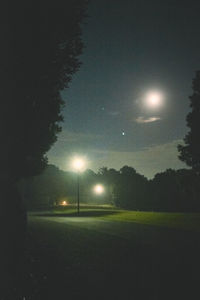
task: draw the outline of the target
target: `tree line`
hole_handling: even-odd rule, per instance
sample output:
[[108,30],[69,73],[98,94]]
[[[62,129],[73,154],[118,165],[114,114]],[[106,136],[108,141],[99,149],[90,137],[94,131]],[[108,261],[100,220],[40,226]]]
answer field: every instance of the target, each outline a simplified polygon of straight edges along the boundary
[[[148,179],[144,176],[140,174],[132,167],[128,166],[124,166],[118,171],[114,169],[102,168],[96,173],[91,170],[86,170],[80,177],[80,197],[81,203],[96,204],[111,204],[123,209],[157,211],[182,211],[186,212],[195,211],[200,211],[200,178],[193,170],[187,169],[174,170],[168,169],[163,172],[156,174],[153,179]],[[49,165],[41,175],[32,177],[28,179],[24,180],[19,183],[19,190],[27,208],[31,210],[38,209],[48,209],[63,204],[63,200],[67,204],[75,204],[77,200],[77,175],[72,172],[66,172],[59,169],[53,165]],[[93,188],[97,183],[101,183],[105,188],[103,195],[95,195]]]

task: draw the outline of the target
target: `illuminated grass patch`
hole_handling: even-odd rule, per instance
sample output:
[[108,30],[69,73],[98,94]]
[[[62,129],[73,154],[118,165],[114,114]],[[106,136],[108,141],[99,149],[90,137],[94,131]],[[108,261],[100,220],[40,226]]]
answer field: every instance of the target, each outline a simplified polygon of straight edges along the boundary
[[[80,213],[80,217],[86,216],[100,219],[109,221],[120,222],[132,222],[142,224],[159,226],[168,227],[176,229],[192,230],[196,231],[200,231],[200,213],[179,213],[153,212],[135,211],[121,210],[116,208],[112,206],[96,206],[82,205]],[[66,216],[71,216],[76,214],[76,206],[67,207],[67,208],[63,207],[62,209],[56,209],[52,212],[57,216],[61,214]]]

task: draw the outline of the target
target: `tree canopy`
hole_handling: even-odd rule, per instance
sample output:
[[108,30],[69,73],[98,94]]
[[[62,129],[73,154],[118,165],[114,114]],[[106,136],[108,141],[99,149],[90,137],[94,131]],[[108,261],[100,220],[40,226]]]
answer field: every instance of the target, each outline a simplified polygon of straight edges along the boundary
[[185,145],[180,145],[178,146],[179,156],[180,160],[184,161],[187,165],[193,168],[193,170],[200,174],[200,141],[199,137],[200,119],[200,71],[197,71],[196,74],[195,78],[193,80],[193,93],[191,97],[190,95],[190,104],[191,110],[187,116],[186,121],[187,119],[187,125],[190,129],[190,130],[186,135],[184,139]]
[[[153,179],[147,179],[133,168],[129,166],[125,166],[118,170],[103,167],[96,173],[91,170],[87,170],[80,175],[80,187],[81,203],[86,204],[112,204],[119,208],[126,209],[164,211],[200,211],[200,205],[199,201],[200,191],[200,178],[193,170],[185,169],[174,170],[168,169],[160,173],[157,173]],[[77,200],[77,177],[75,173],[63,171],[50,164],[39,176],[34,176],[27,179],[23,179],[19,184],[20,193],[28,209],[45,209],[51,207],[55,204],[59,205],[64,198],[70,204],[75,204]],[[93,187],[97,184],[102,184],[104,187],[104,193],[101,195],[95,195]]]
[[3,25],[0,30],[2,38],[1,47],[1,67],[0,74],[1,78],[0,125],[1,150],[0,154],[1,164],[0,179],[3,180],[15,181],[20,178],[37,174],[43,169],[47,162],[46,153],[57,139],[57,135],[61,130],[60,122],[64,120],[61,112],[64,104],[60,94],[60,91],[68,87],[74,73],[79,69],[80,65],[79,56],[82,52],[83,44],[81,37],[81,25],[84,19],[86,10],[87,0],[51,0],[45,1],[23,0],[21,1],[11,1],[1,4],[1,20]]

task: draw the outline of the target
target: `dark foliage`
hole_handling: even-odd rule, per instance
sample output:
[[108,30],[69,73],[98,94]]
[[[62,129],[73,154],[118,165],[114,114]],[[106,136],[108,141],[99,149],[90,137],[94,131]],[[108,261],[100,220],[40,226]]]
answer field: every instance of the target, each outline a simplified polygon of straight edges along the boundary
[[[21,180],[18,185],[19,190],[25,204],[28,210],[41,209],[49,209],[57,205],[61,205],[64,200],[69,204],[77,203],[77,174],[70,172],[66,172],[59,169],[53,165],[48,165],[47,167],[40,175]],[[95,195],[93,188],[97,183],[105,183],[105,179],[100,176],[92,171],[88,169],[84,173],[79,175],[80,191],[80,202],[86,204],[101,204],[110,203],[110,195],[108,192],[109,188],[106,188],[106,193],[102,195]]]
[[115,190],[115,201],[117,206],[129,209],[138,209],[142,207],[142,204],[146,195],[145,194],[146,187],[148,182],[146,178],[142,175],[138,174],[134,168],[128,166],[124,166],[121,170],[120,168],[118,181]]
[[200,119],[200,71],[197,71],[196,74],[195,78],[193,80],[193,93],[191,97],[190,95],[190,103],[191,111],[187,116],[187,125],[190,129],[190,130],[187,134],[184,139],[185,145],[179,145],[178,148],[179,154],[180,152],[179,158],[183,161],[189,166],[193,168],[193,170],[200,174],[200,141],[199,137]]
[[[57,139],[57,135],[61,130],[60,123],[63,119],[61,112],[64,104],[60,95],[60,91],[68,87],[73,75],[80,67],[79,55],[82,53],[83,45],[81,38],[81,24],[85,15],[87,0],[40,0],[16,0],[6,1],[2,0],[0,6],[0,18],[1,22],[0,31],[1,36],[0,59],[0,78],[1,82],[0,99],[0,138],[1,142],[0,155],[0,210],[2,215],[0,221],[1,249],[5,250],[1,257],[5,262],[5,268],[1,268],[3,273],[10,271],[5,279],[4,286],[11,280],[7,290],[15,290],[15,285],[11,279],[17,268],[17,261],[19,261],[19,255],[23,250],[26,222],[26,213],[22,206],[20,196],[15,187],[18,180],[40,173],[45,167],[47,163],[46,153]],[[16,300],[20,295],[15,295]]]
[[[199,200],[200,194],[200,178],[194,171],[186,169],[175,170],[169,169],[161,173],[156,174],[152,180],[148,180],[142,175],[136,172],[133,167],[125,166],[118,171],[114,169],[109,169],[105,167],[101,168],[97,174],[89,169],[80,176],[80,199],[82,204],[112,204],[120,208],[135,210],[172,211],[181,211],[185,212],[194,211],[200,211],[200,204]],[[72,204],[77,202],[77,182],[76,174],[62,171],[50,164],[48,167],[41,175],[30,178],[21,182],[20,187],[21,194],[25,200],[28,209],[38,209],[51,208],[53,205],[61,203],[62,200],[65,200]],[[97,183],[103,184],[105,189],[105,193],[101,195],[95,195],[93,188]]]
[[108,203],[112,204],[116,204],[115,196],[116,194],[115,190],[119,179],[119,172],[114,169],[113,168],[109,169],[107,167],[103,167],[99,169],[98,176],[99,182],[103,184],[106,188],[106,193],[105,197],[106,197]]
[[37,174],[44,168],[47,162],[45,154],[56,140],[57,136],[61,129],[60,123],[63,119],[61,113],[63,102],[60,95],[60,91],[68,86],[73,74],[79,69],[80,63],[78,57],[81,54],[83,46],[81,38],[81,23],[85,13],[86,1],[80,0],[72,0],[68,1],[60,0],[57,1],[53,0],[44,1],[22,0],[20,1],[9,1],[1,4],[1,24],[1,34],[2,38],[1,47],[1,65],[0,72],[1,80],[0,125],[1,151],[0,155],[1,163],[0,177],[4,179],[15,181],[19,178]]
[[23,201],[28,209],[32,210],[35,209],[49,209],[67,196],[71,196],[75,189],[75,185],[74,178],[70,177],[68,173],[60,170],[56,167],[52,165],[48,165],[45,169],[40,175],[27,178],[20,181],[18,185]]
[[156,174],[153,180],[149,181],[149,204],[149,209],[160,211],[183,211],[187,212],[192,211],[200,211],[200,205],[199,200],[200,190],[199,186],[200,182],[200,179],[193,171],[184,169],[176,170],[169,169],[164,172]]

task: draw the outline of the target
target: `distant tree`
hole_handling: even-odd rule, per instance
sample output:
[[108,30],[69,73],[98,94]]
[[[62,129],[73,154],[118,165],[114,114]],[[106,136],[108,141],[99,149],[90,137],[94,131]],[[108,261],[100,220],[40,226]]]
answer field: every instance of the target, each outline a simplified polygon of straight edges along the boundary
[[153,210],[169,211],[173,211],[182,210],[182,206],[181,189],[180,181],[176,171],[172,169],[167,169],[166,171],[159,173],[156,174],[154,178],[151,182],[151,192],[150,196],[151,202],[151,206]]
[[196,74],[195,78],[193,80],[193,93],[191,97],[190,95],[190,103],[191,111],[187,116],[187,125],[190,129],[190,130],[186,135],[184,139],[185,145],[178,145],[179,156],[180,160],[184,161],[188,166],[192,167],[194,171],[200,174],[200,140],[199,136],[200,120],[200,71],[197,71]]
[[177,170],[168,169],[161,173],[157,173],[153,179],[149,183],[149,191],[148,195],[149,201],[149,209],[161,211],[199,211],[200,207],[199,199],[200,193],[200,177],[192,170],[187,169],[183,169]]
[[113,168],[109,169],[107,167],[104,167],[100,168],[97,175],[98,175],[97,177],[102,184],[104,185],[106,190],[105,199],[106,202],[111,204],[115,204],[116,190],[116,188],[118,184],[119,174],[120,176],[119,171],[118,171]]
[[177,180],[179,181],[181,202],[181,208],[185,211],[200,211],[200,200],[199,202],[200,196],[200,176],[194,171],[190,169],[181,169],[176,171]]
[[124,166],[120,169],[120,174],[124,175],[122,176],[128,176],[126,177],[131,176],[135,176],[137,172],[136,171],[134,168],[126,165]]
[[107,167],[103,167],[99,169],[98,174],[98,175],[103,176],[105,180],[109,183],[113,183],[119,174],[119,171],[118,171],[113,168],[109,169]]
[[129,166],[125,166],[120,169],[119,173],[120,173],[116,187],[115,192],[115,202],[116,206],[128,209],[143,209],[144,205],[144,201],[146,197],[146,193],[147,189],[148,181],[143,175],[137,173],[135,169]]
[[76,179],[73,173],[63,171],[53,165],[48,165],[42,173],[36,176],[34,176],[21,180],[18,185],[20,193],[26,206],[28,210],[39,209],[47,209],[51,208],[54,204],[60,204],[64,200],[71,202],[75,195],[76,191]]

